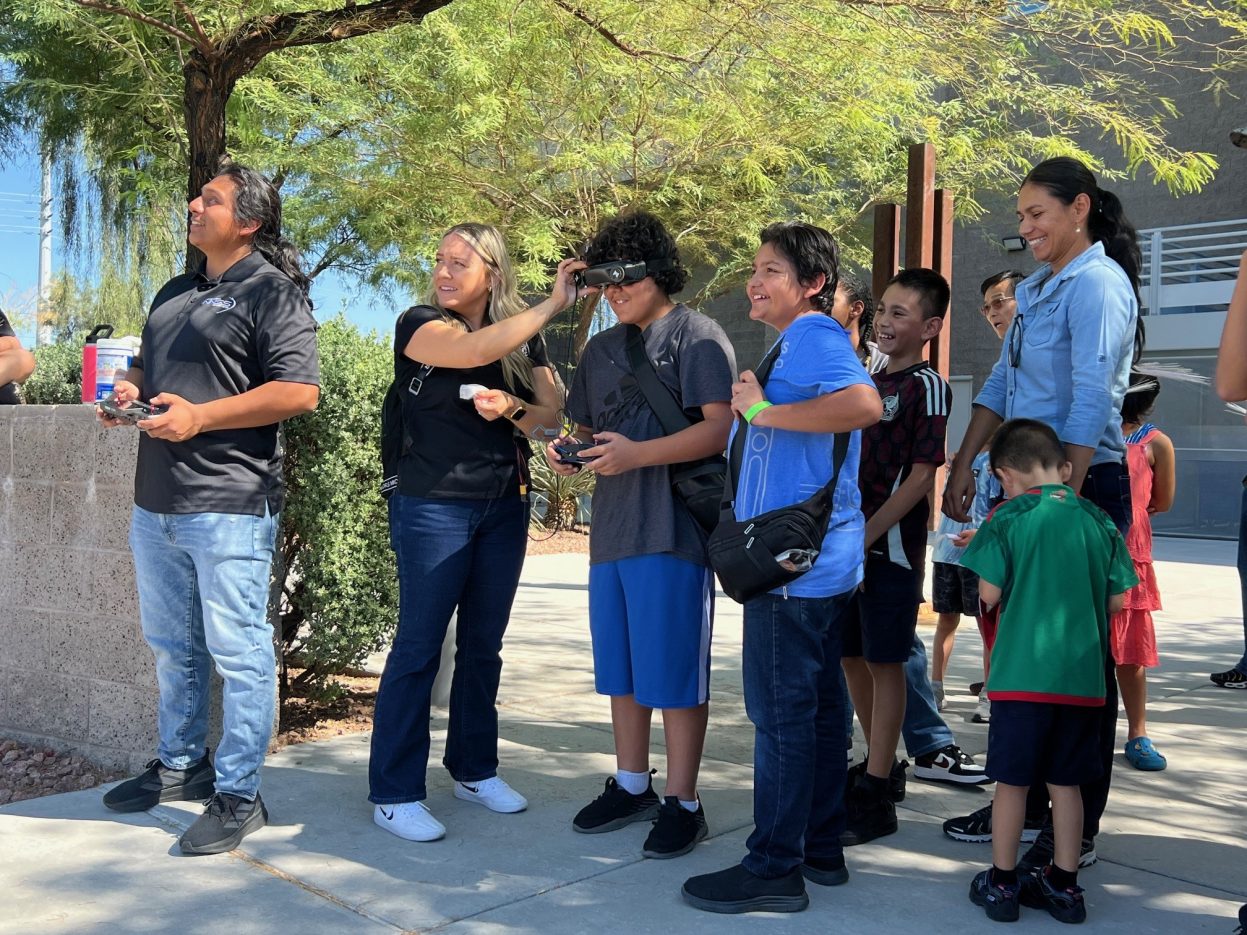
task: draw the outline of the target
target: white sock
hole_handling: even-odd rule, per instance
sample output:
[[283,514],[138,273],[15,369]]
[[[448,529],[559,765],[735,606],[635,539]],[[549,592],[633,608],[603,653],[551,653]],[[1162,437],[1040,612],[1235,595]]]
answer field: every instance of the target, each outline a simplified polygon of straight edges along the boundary
[[617,783],[625,791],[633,795],[642,795],[650,785],[650,775],[649,771],[634,772],[618,769],[616,776]]
[[680,805],[686,810],[692,813],[696,813],[699,807],[699,801],[696,799],[692,801],[679,800]]

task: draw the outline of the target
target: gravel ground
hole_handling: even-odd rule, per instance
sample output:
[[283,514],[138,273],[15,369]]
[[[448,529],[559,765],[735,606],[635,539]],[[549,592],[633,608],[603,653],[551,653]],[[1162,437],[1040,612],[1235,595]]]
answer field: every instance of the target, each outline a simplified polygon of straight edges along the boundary
[[27,746],[10,739],[0,739],[0,805],[52,794],[86,789],[124,777],[126,772],[107,769],[77,754],[57,753],[53,750]]

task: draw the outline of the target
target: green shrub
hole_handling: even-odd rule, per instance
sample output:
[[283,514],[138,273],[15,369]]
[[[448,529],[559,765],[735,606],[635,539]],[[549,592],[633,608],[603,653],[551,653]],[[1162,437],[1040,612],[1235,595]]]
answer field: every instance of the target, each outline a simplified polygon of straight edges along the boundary
[[[285,468],[288,496],[282,518],[278,579],[281,583],[282,695],[286,698],[292,687],[320,689],[330,674],[361,665],[366,656],[385,645],[397,622],[397,584],[394,558],[389,545],[386,507],[379,493],[380,475],[379,443],[381,402],[393,374],[393,352],[372,333],[364,335],[340,316],[321,324],[318,339],[322,383],[318,409],[287,422]],[[292,684],[288,675],[289,665],[305,669]]]
[[36,360],[36,370],[20,389],[25,403],[47,405],[77,403],[81,401],[82,361],[82,343],[66,341],[37,347],[32,352]]
[[542,452],[538,449],[530,461],[532,507],[531,522],[536,529],[551,533],[571,529],[576,526],[581,502],[593,492],[596,475],[591,471],[583,469],[575,474],[568,476],[560,475],[551,469]]

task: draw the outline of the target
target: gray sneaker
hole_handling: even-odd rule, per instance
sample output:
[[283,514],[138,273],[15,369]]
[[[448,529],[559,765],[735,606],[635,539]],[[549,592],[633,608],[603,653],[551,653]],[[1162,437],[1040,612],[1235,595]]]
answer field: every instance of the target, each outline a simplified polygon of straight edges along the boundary
[[182,853],[186,855],[205,855],[223,853],[236,849],[245,836],[265,825],[268,819],[267,810],[258,794],[253,801],[228,793],[215,793],[207,801],[204,813],[184,832],[179,841]]
[[144,772],[117,785],[104,794],[103,803],[108,809],[125,813],[145,811],[163,802],[174,801],[204,801],[213,795],[215,780],[214,770],[208,751],[201,760],[184,770],[170,769],[157,758],[147,763]]

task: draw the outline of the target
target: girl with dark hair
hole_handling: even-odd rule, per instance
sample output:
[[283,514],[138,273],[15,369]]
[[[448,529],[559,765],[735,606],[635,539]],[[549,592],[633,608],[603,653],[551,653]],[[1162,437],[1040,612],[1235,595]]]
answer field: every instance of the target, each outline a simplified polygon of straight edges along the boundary
[[[735,356],[720,325],[671,297],[687,280],[674,239],[655,215],[638,211],[608,219],[589,244],[584,257],[590,264],[625,263],[631,273],[602,290],[620,323],[594,336],[583,349],[570,389],[566,412],[577,425],[576,440],[590,446],[570,462],[564,459],[568,437],[546,448],[553,470],[564,475],[583,469],[595,471],[588,594],[596,692],[609,696],[617,767],[599,795],[572,818],[575,832],[605,833],[638,821],[654,823],[641,851],[650,858],[674,858],[690,851],[709,832],[697,785],[707,723],[714,591],[704,533],[672,488],[673,467],[722,453],[732,420],[729,404]],[[666,740],[666,786],[661,800],[652,785],[650,765],[651,720],[655,708],[661,712]],[[663,405],[661,393],[688,425],[668,433],[656,411]]]
[[848,330],[832,313],[838,282],[838,249],[831,233],[807,223],[784,223],[762,230],[747,289],[751,316],[779,333],[766,361],[774,361],[764,385],[748,370],[733,388],[732,409],[740,418],[735,431],[747,432],[735,501],[736,517],[742,520],[798,502],[829,483],[835,471],[836,434],[849,439],[833,494],[832,512],[821,550],[803,559],[810,569],[787,586],[745,603],[742,669],[746,710],[755,730],[753,831],[741,864],[685,881],[683,895],[695,907],[715,912],[798,911],[809,905],[804,880],[831,886],[848,880],[840,834],[846,829],[845,694],[840,672],[842,620],[863,578],[865,531],[858,480],[862,428],[877,423],[883,410],[879,395],[855,354]]
[[[1142,350],[1143,330],[1139,315],[1139,254],[1135,232],[1115,195],[1100,188],[1092,172],[1078,160],[1058,157],[1036,165],[1025,178],[1017,197],[1018,230],[1041,266],[1016,286],[1017,313],[1005,336],[1001,356],[975,402],[969,426],[945,488],[943,510],[955,520],[966,522],[976,490],[970,464],[997,426],[1007,419],[1032,418],[1050,425],[1061,438],[1072,469],[1069,485],[1106,511],[1124,535],[1131,522],[1130,489],[1120,411],[1133,361]],[[1107,799],[1115,747],[1117,689],[1112,658],[1106,664],[1107,687],[1100,732],[1102,779],[1083,785],[1084,825],[1081,866],[1094,862],[1094,840]],[[1037,870],[1052,861],[1052,835],[1042,832],[1019,866]]]
[[1124,608],[1110,619],[1110,646],[1117,665],[1118,682],[1128,721],[1128,733],[1124,753],[1128,762],[1138,770],[1163,770],[1168,765],[1147,736],[1146,711],[1147,695],[1146,670],[1159,664],[1152,612],[1161,609],[1160,595],[1153,567],[1151,514],[1165,512],[1171,508],[1176,490],[1175,453],[1172,441],[1147,419],[1160,392],[1159,379],[1146,373],[1132,372],[1128,391],[1122,404],[1122,426],[1126,442],[1133,518],[1125,540],[1140,583],[1125,593]]
[[395,328],[395,379],[403,389],[403,431],[415,441],[398,461],[396,489],[388,496],[390,533],[399,575],[399,623],[378,690],[369,765],[369,795],[376,825],[408,841],[433,841],[445,836],[445,828],[426,807],[431,695],[451,617],[457,613],[455,666],[451,687],[448,734],[443,764],[454,779],[454,796],[503,814],[525,810],[527,800],[498,776],[498,722],[496,702],[502,668],[501,649],[524,558],[529,514],[525,488],[530,448],[526,439],[558,424],[561,397],[539,330],[577,298],[573,274],[585,265],[576,259],[560,262],[550,297],[530,309],[522,299],[501,232],[489,225],[464,222],[445,232],[435,255],[427,301],[402,313]]

